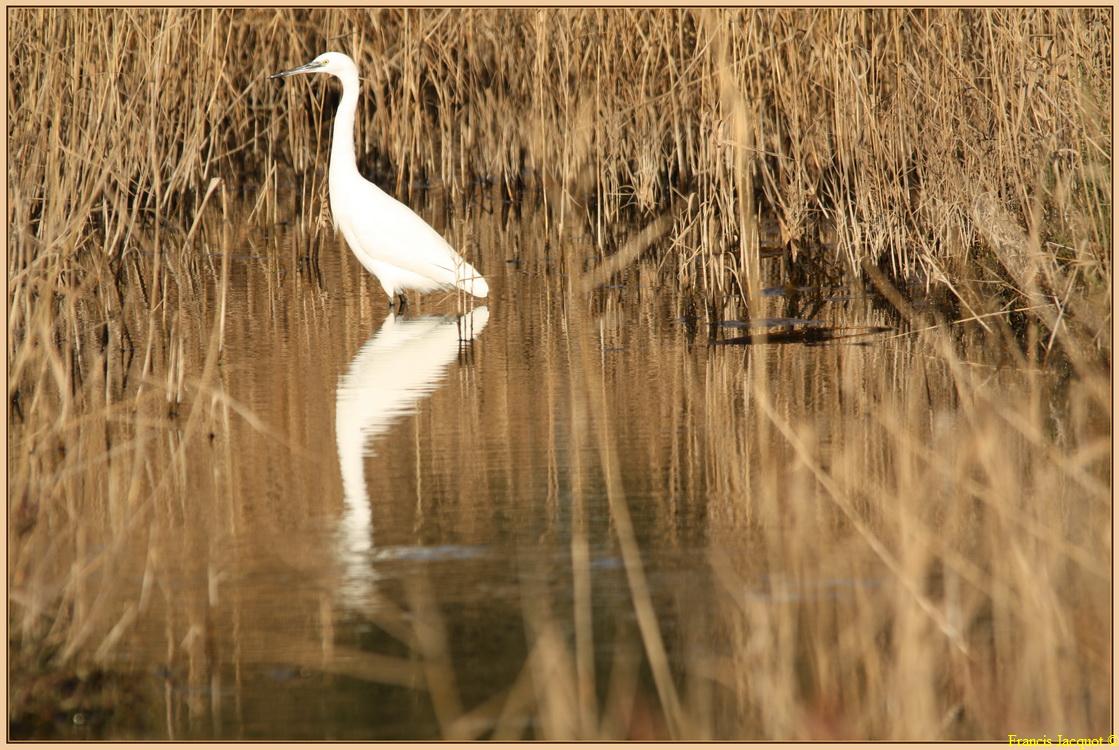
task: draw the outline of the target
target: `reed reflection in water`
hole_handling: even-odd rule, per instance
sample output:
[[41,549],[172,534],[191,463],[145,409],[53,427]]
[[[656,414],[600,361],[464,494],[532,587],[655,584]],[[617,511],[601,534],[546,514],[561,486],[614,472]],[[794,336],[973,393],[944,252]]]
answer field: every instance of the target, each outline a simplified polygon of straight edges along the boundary
[[[231,249],[223,348],[210,377],[204,368],[221,301],[207,286],[167,307],[174,337],[153,328],[152,341],[174,353],[174,367],[124,360],[107,381],[136,412],[131,422],[108,412],[75,422],[62,456],[30,434],[21,443],[43,466],[25,484],[32,499],[61,476],[71,510],[16,537],[14,595],[28,618],[72,606],[72,648],[93,650],[140,687],[135,718],[121,714],[97,736],[180,739],[431,739],[988,737],[1060,725],[1085,733],[1106,719],[1106,696],[1109,610],[1107,428],[1090,390],[1072,388],[1061,405],[1055,378],[999,364],[989,338],[945,342],[936,331],[871,338],[770,337],[745,347],[741,333],[761,323],[843,332],[880,330],[897,322],[861,290],[797,288],[768,260],[757,315],[725,326],[713,346],[701,321],[689,324],[686,299],[666,291],[655,256],[584,292],[579,274],[599,260],[596,243],[576,225],[546,225],[540,213],[492,202],[423,213],[460,245],[469,232],[494,283],[489,305],[465,317],[387,319],[375,283],[337,238],[321,237],[309,259],[299,235],[258,228]],[[123,308],[132,331],[146,331],[147,310],[139,293]],[[418,316],[454,311],[454,300],[428,294],[416,304]],[[1059,425],[1066,448],[1041,438],[1043,424]],[[1034,681],[1059,665],[1062,681]]]

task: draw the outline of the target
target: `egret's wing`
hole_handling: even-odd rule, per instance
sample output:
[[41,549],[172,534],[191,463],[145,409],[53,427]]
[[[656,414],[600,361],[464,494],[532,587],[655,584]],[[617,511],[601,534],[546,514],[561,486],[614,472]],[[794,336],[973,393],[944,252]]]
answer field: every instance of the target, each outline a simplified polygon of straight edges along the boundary
[[409,208],[371,184],[365,184],[360,196],[351,195],[346,203],[345,214],[338,219],[347,222],[350,234],[360,246],[357,250],[374,260],[385,262],[432,280],[443,286],[459,286],[471,291],[466,285],[476,276],[481,286],[480,275],[425,221]]

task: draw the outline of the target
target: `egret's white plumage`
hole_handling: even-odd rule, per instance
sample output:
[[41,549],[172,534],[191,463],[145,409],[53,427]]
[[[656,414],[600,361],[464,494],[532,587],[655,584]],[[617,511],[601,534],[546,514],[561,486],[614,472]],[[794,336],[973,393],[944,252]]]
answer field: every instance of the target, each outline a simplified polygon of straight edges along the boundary
[[329,192],[333,221],[362,265],[378,279],[392,303],[394,296],[411,289],[420,292],[456,288],[478,297],[488,296],[488,286],[484,278],[451,247],[435,230],[413,211],[361,176],[356,165],[353,130],[360,87],[357,67],[349,56],[336,52],[326,52],[300,67],[274,74],[272,78],[311,73],[325,73],[337,77],[342,82],[343,94],[335,116],[329,170]]

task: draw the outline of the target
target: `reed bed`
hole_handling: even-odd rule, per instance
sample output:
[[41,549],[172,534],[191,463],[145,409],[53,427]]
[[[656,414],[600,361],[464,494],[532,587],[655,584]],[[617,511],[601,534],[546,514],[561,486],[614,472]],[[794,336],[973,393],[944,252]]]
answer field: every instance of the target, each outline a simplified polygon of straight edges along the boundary
[[868,261],[908,286],[945,289],[961,311],[1030,299],[1032,319],[1085,326],[1098,347],[1110,274],[1110,21],[1106,10],[1041,9],[756,11],[612,10],[431,10],[289,11],[25,9],[11,15],[9,62],[11,225],[43,245],[38,251],[13,247],[13,271],[58,251],[68,258],[95,251],[106,259],[125,255],[139,223],[158,241],[167,230],[190,231],[212,177],[219,176],[270,215],[296,191],[323,194],[330,99],[301,85],[280,86],[264,77],[331,47],[353,55],[364,73],[366,99],[356,136],[367,170],[400,193],[414,182],[437,181],[462,194],[478,181],[498,182],[511,194],[527,185],[544,189],[543,199],[555,212],[577,211],[595,231],[600,255],[614,251],[608,226],[676,211],[661,248],[667,273],[717,317],[735,300],[748,306],[759,263],[758,209],[771,211],[778,223],[777,242],[794,260],[844,265],[854,275]]
[[[1111,246],[1110,10],[399,10],[23,9],[9,11],[8,104],[9,652],[54,670],[106,663],[146,622],[150,661],[168,664],[192,688],[151,731],[165,737],[208,710],[199,687],[226,679],[217,664],[258,665],[281,651],[311,670],[421,690],[432,700],[434,726],[446,737],[571,737],[1003,739],[1006,732],[1094,731],[1108,720]],[[393,194],[416,198],[434,184],[460,209],[490,190],[544,217],[544,237],[508,224],[476,242],[487,269],[501,268],[513,246],[527,273],[513,300],[553,302],[555,330],[580,333],[541,340],[544,384],[484,383],[497,422],[468,413],[465,440],[441,447],[468,463],[488,441],[544,446],[547,503],[560,503],[561,454],[578,456],[602,474],[605,518],[588,507],[599,488],[564,486],[581,514],[569,529],[540,520],[540,534],[571,534],[571,606],[525,584],[523,612],[530,656],[497,696],[471,695],[456,678],[437,604],[423,580],[376,621],[413,656],[372,655],[334,643],[333,603],[321,592],[332,574],[286,531],[322,514],[321,467],[239,464],[240,446],[327,430],[296,407],[276,426],[254,415],[255,398],[334,384],[293,375],[324,357],[312,329],[340,325],[328,359],[339,359],[369,331],[376,291],[340,321],[315,278],[319,248],[332,242],[324,197],[332,89],[264,80],[329,48],[351,53],[365,75],[357,148],[364,171]],[[762,317],[768,305],[759,291],[777,264],[782,283],[868,282],[884,300],[877,323],[907,328],[879,360],[825,347],[810,373],[797,360],[726,347],[677,361],[665,378],[644,378],[641,402],[605,402],[643,365],[609,366],[596,350],[612,337],[639,336],[631,352],[665,348],[664,321]],[[668,604],[650,595],[638,542],[651,522],[667,536],[688,513],[704,519],[714,539],[751,539],[709,560],[724,606],[697,619],[686,596]],[[637,621],[609,675],[593,662],[588,542],[600,520],[618,546]],[[315,583],[270,610],[225,577],[242,560],[270,554]],[[569,418],[539,414],[553,430],[526,434],[511,412],[570,381]],[[650,407],[691,430],[638,437],[642,451],[618,455],[618,436],[647,417]],[[475,497],[492,475],[530,495],[541,488],[496,465],[443,492]],[[257,382],[222,354],[257,341],[275,376]],[[659,481],[675,488],[674,503],[633,526],[633,503]],[[307,503],[282,509],[250,500],[280,477]],[[842,597],[815,586],[823,575],[885,587]],[[582,295],[618,274],[630,280],[634,296]],[[424,440],[462,404],[436,398]],[[722,651],[697,650],[698,633]],[[319,640],[298,640],[313,621]]]

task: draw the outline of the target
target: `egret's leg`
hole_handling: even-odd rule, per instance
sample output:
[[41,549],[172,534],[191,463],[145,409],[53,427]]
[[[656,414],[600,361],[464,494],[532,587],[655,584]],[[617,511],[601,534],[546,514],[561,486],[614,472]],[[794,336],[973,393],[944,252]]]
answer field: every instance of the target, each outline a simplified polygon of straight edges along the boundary
[[403,292],[398,294],[399,300],[399,306],[397,310],[397,314],[403,313],[407,303],[407,299]]

